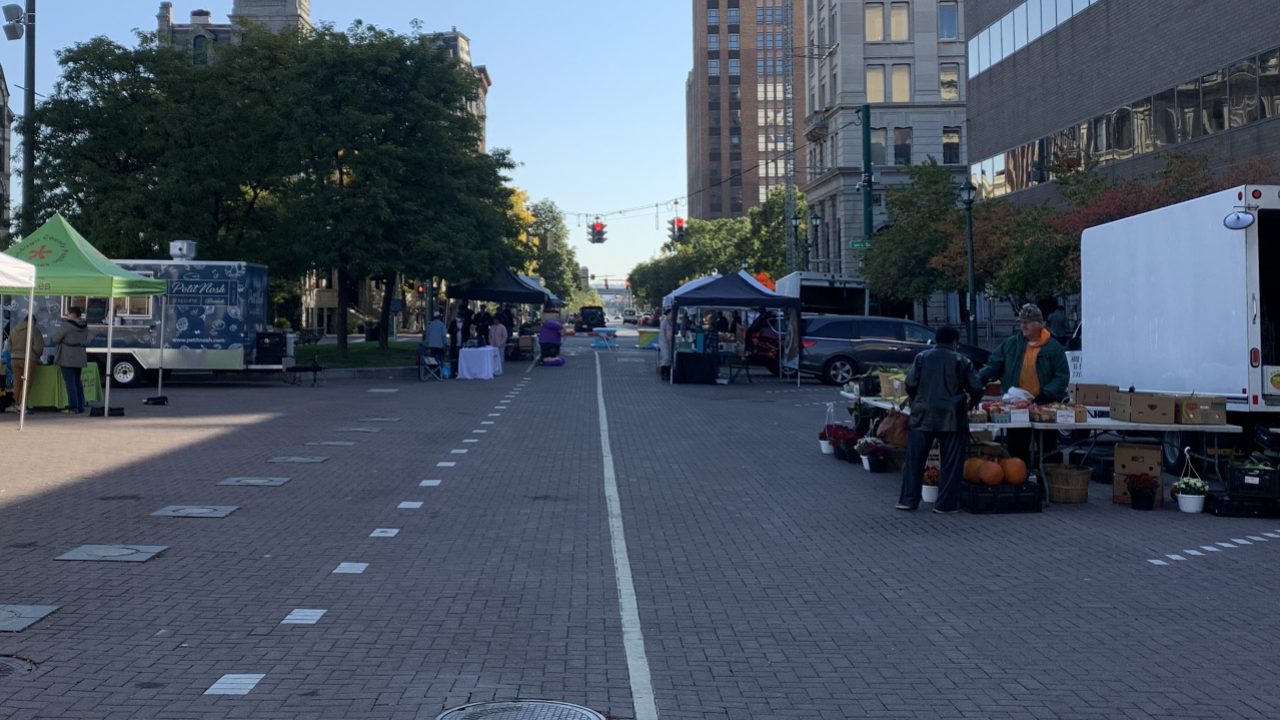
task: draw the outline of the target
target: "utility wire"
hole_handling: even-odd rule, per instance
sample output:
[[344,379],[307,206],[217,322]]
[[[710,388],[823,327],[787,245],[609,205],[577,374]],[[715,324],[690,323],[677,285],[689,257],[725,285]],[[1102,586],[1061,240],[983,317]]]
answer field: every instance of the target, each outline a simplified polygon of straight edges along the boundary
[[[743,177],[747,174],[757,170],[766,163],[776,161],[788,153],[784,150],[777,153],[772,157],[756,165],[724,178],[720,181],[693,193],[657,203],[650,203],[620,210],[601,213],[590,213],[566,211],[563,214],[592,218],[606,218],[614,216],[622,216],[643,210],[648,210],[656,206],[666,206],[682,203],[687,205],[689,200],[696,197],[714,187],[721,186],[735,179]],[[852,121],[840,126],[829,134],[833,135],[849,127],[861,124],[862,120],[858,117]],[[814,144],[814,141],[808,141],[796,147],[790,152],[794,154]]]

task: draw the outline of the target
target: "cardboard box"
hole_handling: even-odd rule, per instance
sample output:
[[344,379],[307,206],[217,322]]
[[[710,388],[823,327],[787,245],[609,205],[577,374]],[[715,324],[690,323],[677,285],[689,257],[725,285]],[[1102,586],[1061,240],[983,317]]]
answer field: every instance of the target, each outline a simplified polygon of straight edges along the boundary
[[1152,444],[1129,444],[1121,443],[1114,446],[1114,473],[1121,477],[1132,474],[1146,474],[1156,477],[1162,476],[1162,446]]
[[1193,396],[1175,396],[1176,419],[1179,424],[1212,425],[1227,424],[1227,401],[1223,397],[1191,395]]
[[1110,395],[1110,417],[1114,420],[1126,422],[1154,424],[1174,424],[1176,417],[1176,405],[1174,397],[1147,393],[1125,393],[1115,392]]
[[[1129,505],[1131,501],[1126,483],[1126,476],[1122,474],[1115,474],[1113,477],[1113,503]],[[1159,488],[1157,489],[1155,501],[1155,507],[1162,507],[1164,503],[1164,498],[1163,481],[1161,478]]]
[[1117,386],[1094,384],[1073,383],[1068,386],[1068,391],[1074,403],[1094,407],[1109,407],[1111,394],[1120,390]]

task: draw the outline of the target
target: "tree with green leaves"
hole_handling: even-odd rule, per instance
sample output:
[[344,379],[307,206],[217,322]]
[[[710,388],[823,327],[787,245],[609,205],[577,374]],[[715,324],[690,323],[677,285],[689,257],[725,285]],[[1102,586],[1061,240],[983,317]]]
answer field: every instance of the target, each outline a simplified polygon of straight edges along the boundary
[[[750,224],[750,245],[743,256],[749,260],[749,269],[752,274],[764,272],[774,279],[786,275],[787,259],[786,229],[793,219],[785,217],[786,191],[782,185],[771,189],[762,205],[750,209],[748,213]],[[800,219],[796,232],[796,249],[797,267],[803,258],[808,231],[807,197],[796,190],[795,213]]]
[[946,249],[951,238],[948,230],[958,213],[958,191],[951,170],[930,157],[927,162],[907,167],[908,183],[886,187],[888,223],[884,229],[874,234],[864,255],[862,272],[867,281],[869,290],[885,300],[926,303],[930,296],[945,285],[944,273],[932,265],[932,260]]
[[534,220],[528,233],[537,239],[536,264],[538,273],[549,290],[566,303],[572,304],[581,291],[580,267],[573,247],[570,242],[570,235],[563,213],[553,201],[545,199],[531,205],[528,209]]

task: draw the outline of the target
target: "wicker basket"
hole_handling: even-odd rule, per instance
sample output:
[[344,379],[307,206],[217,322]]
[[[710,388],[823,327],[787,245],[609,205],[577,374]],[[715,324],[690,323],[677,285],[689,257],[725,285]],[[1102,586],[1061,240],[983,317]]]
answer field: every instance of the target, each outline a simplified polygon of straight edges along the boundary
[[1048,497],[1051,503],[1087,503],[1092,469],[1074,465],[1052,464],[1046,464],[1044,467],[1046,474]]

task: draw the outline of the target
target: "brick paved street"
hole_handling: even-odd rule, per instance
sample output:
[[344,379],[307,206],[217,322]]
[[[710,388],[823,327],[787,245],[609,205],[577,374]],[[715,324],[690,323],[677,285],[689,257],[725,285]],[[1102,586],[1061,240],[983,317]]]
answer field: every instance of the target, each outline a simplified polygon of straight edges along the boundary
[[[319,389],[275,384],[166,387],[171,407],[142,406],[147,390],[112,392],[129,416],[111,420],[36,414],[21,434],[11,413],[0,417],[0,605],[57,605],[61,609],[19,633],[0,633],[0,654],[38,662],[33,672],[0,675],[0,718],[200,719],[433,718],[447,708],[494,699],[539,698],[581,704],[617,720],[635,717],[606,501],[596,388],[597,356],[581,338],[568,341],[563,369],[512,364],[493,382],[331,381]],[[871,474],[819,454],[815,440],[834,389],[767,380],[725,387],[666,386],[656,378],[652,354],[627,349],[598,355],[635,596],[660,719],[919,718],[1280,718],[1280,603],[1280,533],[1280,522],[1181,515],[1173,506],[1143,514],[1112,505],[1095,484],[1093,503],[1014,517],[895,512],[897,476]],[[168,546],[146,563],[54,561],[86,543]],[[226,518],[151,516],[172,505],[236,506]],[[203,694],[226,674],[264,675],[245,695]],[[219,486],[227,477],[289,477],[278,487]],[[314,624],[280,623],[298,609],[325,610]],[[324,463],[268,463],[286,456],[324,456]],[[333,573],[340,563],[368,563],[363,572]]]

